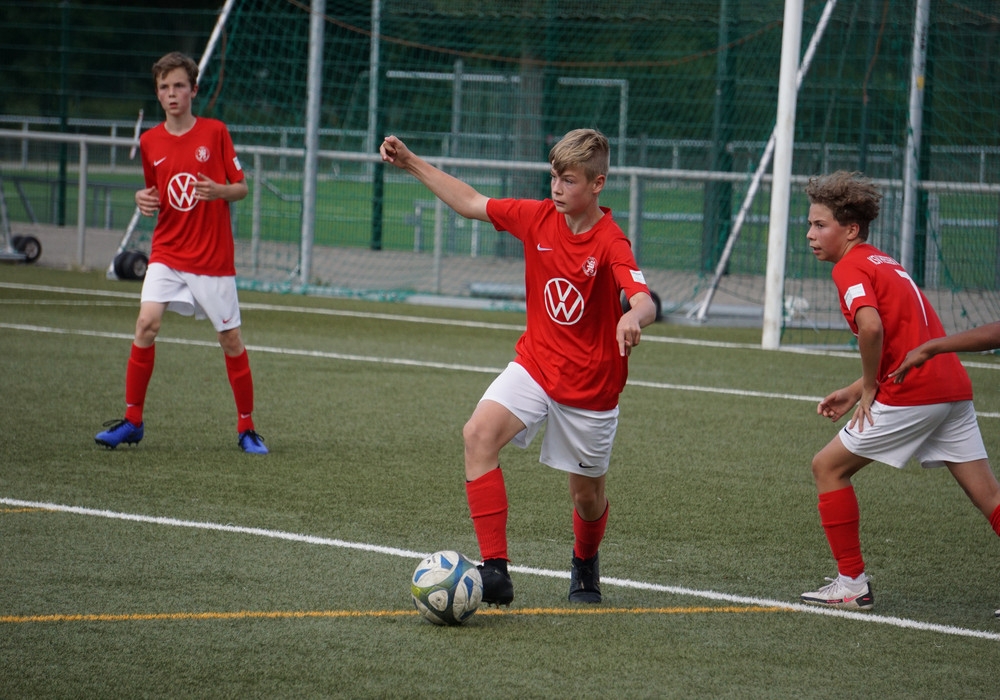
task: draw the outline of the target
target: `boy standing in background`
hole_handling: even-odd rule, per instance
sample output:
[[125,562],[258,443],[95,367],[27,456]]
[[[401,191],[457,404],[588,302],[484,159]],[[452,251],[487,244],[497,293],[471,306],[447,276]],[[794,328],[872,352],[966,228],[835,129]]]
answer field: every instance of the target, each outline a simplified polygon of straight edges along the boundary
[[268,450],[255,428],[252,416],[254,405],[253,380],[240,329],[241,321],[235,278],[235,256],[229,204],[247,196],[248,188],[226,126],[218,120],[194,117],[191,104],[198,91],[198,65],[189,57],[176,52],[163,56],[152,68],[157,98],[166,115],[163,123],[144,133],[139,141],[146,187],[136,192],[135,201],[142,215],[158,214],[126,376],[124,418],[108,422],[94,441],[112,450],[121,443],[136,444],[144,437],[143,409],[155,359],[155,342],[166,310],[210,320],[216,329],[236,405],[238,446],[246,453],[267,454]]

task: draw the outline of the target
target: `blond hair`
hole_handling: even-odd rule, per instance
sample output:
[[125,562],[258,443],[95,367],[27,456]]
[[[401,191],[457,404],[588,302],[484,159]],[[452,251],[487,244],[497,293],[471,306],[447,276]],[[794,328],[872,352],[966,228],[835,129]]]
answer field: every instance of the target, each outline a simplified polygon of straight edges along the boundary
[[601,175],[607,176],[609,168],[610,156],[610,150],[607,138],[600,132],[594,129],[577,129],[567,133],[564,137],[553,146],[549,154],[549,162],[557,173],[561,173],[570,167],[581,167],[589,182]]

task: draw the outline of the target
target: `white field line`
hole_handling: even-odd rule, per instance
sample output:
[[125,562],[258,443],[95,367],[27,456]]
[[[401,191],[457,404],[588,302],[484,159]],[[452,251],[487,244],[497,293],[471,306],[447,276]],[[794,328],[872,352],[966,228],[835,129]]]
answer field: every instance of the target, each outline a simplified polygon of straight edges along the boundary
[[[131,522],[270,538],[279,540],[376,553],[419,561],[430,553],[261,528],[175,519],[166,517],[151,516],[0,497],[0,504],[18,508],[27,508]],[[792,611],[828,616],[954,636],[971,637],[1000,642],[1000,633],[996,633],[861,612],[822,608],[784,601],[734,595],[705,590],[692,589],[618,578],[602,578],[602,584],[743,605],[783,608]],[[569,572],[512,565],[511,570],[517,573],[563,579],[569,578]]]
[[[500,374],[502,368],[408,359],[339,353],[326,351],[276,347],[247,344],[248,349],[255,353],[261,353],[329,359],[353,362],[361,362],[434,369],[492,374]],[[823,397],[727,388],[654,382],[630,379],[627,385],[632,386],[665,390],[710,393],[742,397],[789,400],[818,403]],[[0,328],[27,332],[84,336],[128,340],[132,340],[132,334],[74,329],[68,329],[22,324],[0,323]],[[201,347],[217,347],[217,342],[204,340],[175,339],[159,335],[156,342]],[[977,412],[977,418],[1000,418],[1000,412]],[[460,320],[449,323],[464,324]],[[398,317],[408,321],[410,317]]]
[[[377,313],[295,306],[241,302],[241,310],[271,311],[333,316],[474,328],[482,328],[520,332],[524,330],[524,325],[493,323],[393,314]],[[116,298],[131,301],[134,305],[138,304],[138,293],[21,284],[0,282],[0,288]],[[737,343],[668,337],[645,334],[642,341],[709,347],[736,349],[761,350],[759,345],[748,343]],[[769,352],[782,352],[854,359],[858,359],[858,353],[851,351],[789,346]],[[962,360],[965,366],[981,369],[1000,370],[1000,363],[980,363]],[[67,303],[41,300],[5,300],[0,303],[42,304]]]

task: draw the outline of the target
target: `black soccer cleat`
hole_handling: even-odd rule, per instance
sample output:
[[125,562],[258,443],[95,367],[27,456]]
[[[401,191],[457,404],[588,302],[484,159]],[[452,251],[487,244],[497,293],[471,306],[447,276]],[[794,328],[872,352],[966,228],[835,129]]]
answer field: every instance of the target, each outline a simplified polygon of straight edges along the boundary
[[509,606],[514,598],[513,584],[507,569],[507,561],[502,559],[490,559],[485,561],[477,567],[481,575],[483,587],[482,603],[489,605],[500,606],[500,605]]
[[588,559],[583,559],[573,556],[572,563],[571,581],[568,601],[576,603],[600,603],[602,599],[600,588],[599,563],[599,553]]

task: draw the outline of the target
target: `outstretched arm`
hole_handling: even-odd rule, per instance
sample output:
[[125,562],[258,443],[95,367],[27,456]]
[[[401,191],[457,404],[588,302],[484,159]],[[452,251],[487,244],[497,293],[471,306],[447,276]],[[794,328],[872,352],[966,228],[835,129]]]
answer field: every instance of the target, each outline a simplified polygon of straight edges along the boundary
[[1000,320],[951,335],[930,340],[915,348],[908,353],[902,362],[889,376],[894,377],[896,383],[901,383],[904,379],[907,372],[914,367],[918,367],[935,355],[950,352],[980,352],[1000,348]]
[[380,148],[382,160],[410,173],[426,186],[430,191],[458,214],[469,219],[476,219],[489,222],[486,206],[489,198],[482,194],[466,183],[431,165],[410,151],[401,140],[391,135],[385,138]]

